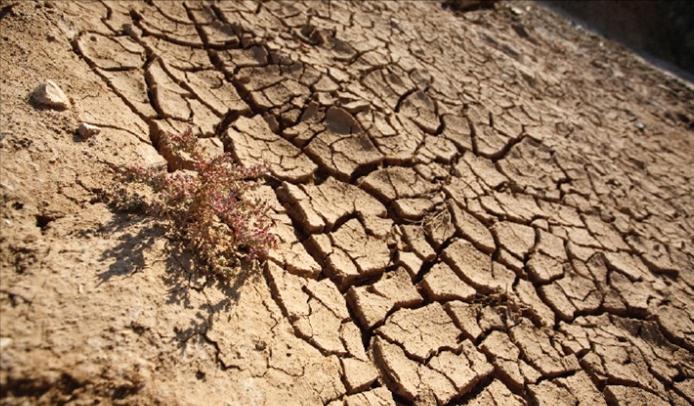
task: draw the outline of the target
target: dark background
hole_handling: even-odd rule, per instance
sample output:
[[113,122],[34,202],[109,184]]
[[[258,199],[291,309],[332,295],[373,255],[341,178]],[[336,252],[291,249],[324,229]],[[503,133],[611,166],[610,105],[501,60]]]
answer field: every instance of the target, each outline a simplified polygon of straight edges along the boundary
[[694,0],[648,1],[641,0],[629,1],[605,1],[601,0],[587,1],[563,0],[543,1],[552,9],[563,12],[589,28],[597,31],[607,38],[618,41],[636,50],[659,59],[674,66],[676,74],[678,70],[684,71],[690,80],[694,75]]

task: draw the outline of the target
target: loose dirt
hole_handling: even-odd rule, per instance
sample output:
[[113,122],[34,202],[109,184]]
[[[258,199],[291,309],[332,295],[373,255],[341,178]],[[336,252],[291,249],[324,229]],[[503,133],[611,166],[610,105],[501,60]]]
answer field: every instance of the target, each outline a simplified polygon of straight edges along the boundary
[[[688,405],[694,401],[694,91],[690,85],[657,70],[619,46],[580,29],[534,3],[512,2],[459,13],[434,2],[93,2],[1,1],[0,6],[0,158],[1,162],[0,305],[0,403],[323,404],[337,405],[450,404]],[[190,269],[185,253],[173,252],[161,226],[137,211],[116,211],[104,198],[115,190],[113,166],[181,167],[159,144],[163,134],[189,127],[212,153],[230,152],[244,165],[266,162],[272,173],[257,194],[268,202],[279,243],[261,273],[242,272],[226,284]],[[50,79],[70,99],[63,111],[33,102],[32,91]]]

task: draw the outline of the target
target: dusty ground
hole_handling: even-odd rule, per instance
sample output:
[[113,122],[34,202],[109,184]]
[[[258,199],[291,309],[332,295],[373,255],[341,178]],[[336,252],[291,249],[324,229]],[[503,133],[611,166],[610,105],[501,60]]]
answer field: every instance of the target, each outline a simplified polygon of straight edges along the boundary
[[[691,87],[648,66],[625,50],[578,29],[536,5],[498,3],[497,8],[456,14],[434,2],[294,3],[62,2],[1,0],[0,5],[1,110],[0,402],[5,404],[75,402],[191,404],[562,404],[686,405],[694,401],[694,93]],[[192,125],[206,147],[222,146],[246,165],[266,160],[273,171],[261,193],[271,202],[280,242],[262,275],[243,274],[226,285],[200,276],[169,250],[161,226],[137,212],[117,212],[105,203],[104,194],[113,188],[111,165],[166,166],[165,152],[156,150],[162,133]],[[27,101],[30,91],[46,78],[54,80],[72,100],[66,111],[38,108]],[[81,121],[98,125],[102,133],[85,140],[74,134]]]

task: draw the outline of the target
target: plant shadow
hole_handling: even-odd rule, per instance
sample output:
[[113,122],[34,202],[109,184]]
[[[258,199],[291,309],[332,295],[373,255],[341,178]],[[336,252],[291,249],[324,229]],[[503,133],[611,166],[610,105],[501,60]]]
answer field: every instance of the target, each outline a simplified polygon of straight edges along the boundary
[[[104,251],[99,259],[109,263],[108,268],[98,274],[98,285],[106,284],[115,278],[126,278],[145,270],[162,261],[165,270],[162,279],[167,288],[166,304],[179,306],[189,309],[197,307],[196,317],[185,327],[178,327],[175,332],[178,347],[183,351],[191,339],[208,341],[206,333],[216,315],[220,313],[230,311],[240,298],[242,285],[261,276],[253,266],[242,266],[232,275],[223,277],[207,273],[196,262],[195,255],[180,241],[168,238],[166,227],[159,222],[139,213],[116,212],[112,220],[100,227],[100,232],[109,235],[117,235],[118,242],[116,246]],[[191,297],[193,291],[200,293],[213,288],[222,294],[207,295],[204,303],[194,303]],[[159,252],[160,258],[151,258],[154,252]]]

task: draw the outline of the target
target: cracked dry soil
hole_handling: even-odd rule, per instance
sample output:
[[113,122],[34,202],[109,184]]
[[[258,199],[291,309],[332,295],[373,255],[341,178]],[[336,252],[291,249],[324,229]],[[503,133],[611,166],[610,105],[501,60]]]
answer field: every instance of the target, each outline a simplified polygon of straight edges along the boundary
[[[0,245],[0,404],[46,403],[423,405],[446,404],[497,405],[690,405],[694,400],[694,94],[691,86],[656,69],[619,46],[581,30],[536,4],[514,3],[459,14],[433,2],[65,2],[1,0],[0,4],[2,219]],[[113,182],[109,167],[134,164],[185,169],[185,163],[165,148],[164,134],[191,126],[211,155],[230,151],[244,166],[267,161],[272,172],[258,194],[269,201],[279,242],[261,275],[243,274],[226,285],[200,276],[185,266],[185,257],[171,252],[160,227],[141,214],[112,211],[100,198]],[[37,109],[27,102],[29,91],[46,78],[56,81],[71,99],[69,110]],[[102,128],[100,133],[84,141],[73,133],[82,121]]]

